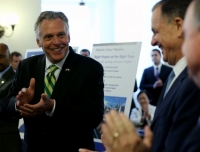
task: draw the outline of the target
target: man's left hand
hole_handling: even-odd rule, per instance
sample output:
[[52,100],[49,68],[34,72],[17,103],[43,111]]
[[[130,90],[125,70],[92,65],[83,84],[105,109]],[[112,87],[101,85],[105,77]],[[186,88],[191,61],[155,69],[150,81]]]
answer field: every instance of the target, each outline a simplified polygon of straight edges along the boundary
[[45,94],[42,94],[41,97],[40,101],[36,104],[33,105],[29,104],[24,104],[24,106],[20,107],[20,110],[19,110],[22,116],[27,117],[33,117],[37,115],[39,115],[45,112],[53,110],[52,109],[54,104],[54,100],[50,98]]

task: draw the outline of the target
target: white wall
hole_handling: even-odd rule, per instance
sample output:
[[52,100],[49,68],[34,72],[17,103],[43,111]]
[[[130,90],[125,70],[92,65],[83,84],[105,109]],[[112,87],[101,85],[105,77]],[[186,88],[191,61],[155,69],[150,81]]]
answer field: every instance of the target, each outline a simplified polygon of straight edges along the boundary
[[[114,0],[84,0],[85,4],[85,6],[79,6],[79,4],[80,0],[42,0],[42,11],[50,10],[55,11],[61,11],[65,13],[69,20],[70,32],[71,39],[70,44],[72,46],[77,46],[79,47],[79,51],[84,48],[86,48],[90,50],[91,51],[94,43],[105,43],[114,42],[114,26],[115,28],[114,21],[114,10],[115,6],[114,4]],[[90,17],[88,17],[87,12],[91,13],[90,14]]]
[[[151,12],[152,6],[159,0],[95,0],[83,0],[90,8],[93,6],[93,11],[96,16],[90,16],[94,19],[93,22],[94,27],[90,29],[93,30],[96,35],[93,43],[125,42],[142,41],[142,46],[137,75],[138,86],[139,85],[143,69],[151,65],[152,63],[150,56],[150,52],[153,48],[150,43],[152,34],[151,29]],[[13,51],[19,51],[24,55],[26,49],[37,48],[38,47],[35,41],[34,29],[34,23],[41,11],[41,2],[48,4],[55,3],[55,1],[51,0],[12,0],[0,0],[0,14],[13,12],[19,15],[20,20],[19,21],[15,28],[14,34],[10,37],[1,37],[0,41],[9,45],[12,52]],[[57,0],[56,5],[60,2],[67,4],[72,4],[77,5],[81,0]],[[78,45],[72,36],[72,45]],[[86,39],[87,39],[87,35],[80,35]],[[61,9],[58,7],[54,7],[58,10]],[[79,27],[81,28],[81,24]]]
[[[152,65],[152,62],[150,54],[152,49],[158,47],[155,47],[151,46],[151,39],[152,35],[151,26],[151,17],[152,13],[151,10],[154,4],[160,0],[115,0],[115,42],[133,42],[142,41],[142,45],[140,55],[137,72],[136,75],[137,83],[138,87],[139,87],[141,79],[143,72],[144,69]],[[137,93],[139,92],[139,88],[136,93],[133,93],[133,94],[134,99],[136,106],[140,107],[136,99]]]
[[150,55],[151,50],[156,47],[151,47],[151,38],[152,34],[151,29],[151,10],[153,6],[159,0],[115,0],[115,42],[129,42],[142,41],[142,45],[139,62],[138,67],[137,76],[136,76],[138,84],[139,85],[144,68],[148,67],[153,64],[152,63]]
[[18,51],[22,53],[23,57],[24,57],[26,49],[31,48],[36,48],[38,47],[36,43],[34,31],[34,24],[37,18],[41,11],[41,1],[39,0],[0,0],[0,14],[11,13],[11,12],[16,13],[19,17],[19,22],[16,26],[13,34],[11,37],[7,37],[3,36],[0,40],[0,43],[4,43],[8,45],[10,48],[11,52],[14,51]]

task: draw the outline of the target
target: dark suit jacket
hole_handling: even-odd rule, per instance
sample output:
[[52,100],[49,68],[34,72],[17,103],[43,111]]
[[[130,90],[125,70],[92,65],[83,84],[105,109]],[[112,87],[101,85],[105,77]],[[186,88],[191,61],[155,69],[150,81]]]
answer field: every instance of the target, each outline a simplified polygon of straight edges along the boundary
[[163,97],[165,91],[166,83],[161,94],[156,110],[153,121],[151,127],[153,131],[154,135],[153,148],[153,152],[177,152],[188,134],[196,124],[197,121],[200,114],[200,92],[196,85],[188,78],[187,69],[186,67],[174,82],[164,98]]
[[189,134],[185,140],[186,141],[182,144],[179,152],[200,152],[200,123],[198,124],[192,129],[190,134]]
[[[97,127],[103,118],[104,103],[103,82],[103,69],[102,65],[93,59],[76,54],[70,46],[70,51],[57,80],[51,98],[56,100],[56,105],[54,113],[52,117],[50,117],[45,114],[40,115],[33,118],[24,118],[25,130],[25,139],[27,146],[29,152],[49,152],[62,151],[77,152],[79,148],[86,148],[94,150],[93,133],[93,129]],[[7,98],[5,98],[0,106],[1,113],[7,116],[14,117],[18,117],[19,113],[15,109],[15,105],[16,99],[13,97],[24,87],[29,87],[30,78],[35,78],[36,82],[35,89],[35,95],[31,103],[32,104],[39,102],[42,93],[44,93],[45,59],[45,55],[39,55],[37,56],[31,57],[20,62],[18,68],[14,82],[14,84],[11,89],[11,92]],[[66,71],[65,69],[70,69],[70,71]]]
[[[150,104],[156,106],[160,95],[163,88],[164,87],[159,87],[154,89],[153,87],[154,83],[158,80],[157,79],[155,76],[154,71],[154,67],[152,66],[144,70],[140,85],[140,89],[142,90],[146,90],[150,93],[152,98],[150,100]],[[164,65],[162,65],[161,68],[159,76],[160,80],[161,79],[163,83],[164,86],[165,81],[166,83],[167,78],[170,73],[172,69],[171,67]]]
[[[19,132],[18,128],[18,124],[19,120],[17,119],[4,119],[0,114],[0,151],[3,152],[20,152],[21,150],[21,141]],[[0,79],[0,101],[8,94],[9,88],[10,88],[15,75],[15,73],[12,68],[11,65],[9,68]]]

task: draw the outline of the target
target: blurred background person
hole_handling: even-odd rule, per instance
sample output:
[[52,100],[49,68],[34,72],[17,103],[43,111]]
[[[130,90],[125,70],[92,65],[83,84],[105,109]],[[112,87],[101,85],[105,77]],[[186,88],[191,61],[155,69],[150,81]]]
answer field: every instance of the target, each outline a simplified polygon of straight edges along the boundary
[[143,90],[139,92],[137,96],[137,99],[141,107],[142,108],[136,108],[138,107],[133,108],[130,115],[130,119],[133,124],[138,128],[143,129],[145,125],[149,125],[150,126],[152,122],[154,115],[156,107],[149,104],[150,94],[145,90]]
[[[19,132],[18,127],[19,120],[14,118],[10,119],[4,119],[0,114],[0,152],[21,152],[21,145],[22,145],[20,136]],[[10,53],[9,49],[7,45],[3,43],[0,43],[0,102],[8,93],[9,88],[10,88],[15,75],[15,73],[10,65]]]
[[16,70],[16,69],[19,63],[22,59],[22,57],[21,53],[20,53],[16,51],[15,51],[11,53],[10,56],[10,64],[12,67],[15,72]]
[[153,62],[153,66],[146,68],[143,73],[140,85],[140,89],[142,90],[146,90],[151,94],[150,103],[152,105],[156,106],[160,95],[163,88],[164,83],[166,82],[167,78],[170,73],[172,69],[172,68],[161,63],[161,54],[159,50],[157,49],[153,49],[151,53],[151,57]]
[[83,49],[80,51],[80,55],[88,57],[90,57],[90,51],[87,49]]

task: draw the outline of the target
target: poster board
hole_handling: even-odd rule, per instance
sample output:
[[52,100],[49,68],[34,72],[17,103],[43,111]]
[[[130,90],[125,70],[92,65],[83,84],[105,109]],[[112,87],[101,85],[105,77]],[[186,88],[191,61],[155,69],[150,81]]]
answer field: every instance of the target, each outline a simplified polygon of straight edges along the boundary
[[[26,58],[37,55],[44,54],[43,50],[41,49],[43,48],[38,48],[34,49],[27,49],[25,54],[25,58]],[[75,53],[79,53],[78,52],[79,47],[77,46],[72,46],[73,49]]]
[[[123,112],[126,114],[125,115],[129,116],[130,109],[132,100],[132,95],[133,93],[137,70],[139,59],[141,48],[141,42],[129,42],[125,43],[114,43],[94,44],[93,47],[91,57],[101,63],[104,69],[104,115],[112,109],[114,109],[118,112]],[[94,134],[95,134],[94,141],[97,143],[101,143],[100,136],[100,125],[95,129]],[[96,149],[99,150],[103,150],[101,149]]]
[[44,54],[43,50],[41,49],[43,48],[38,48],[34,49],[27,49],[25,54],[25,58],[26,58],[37,55]]

